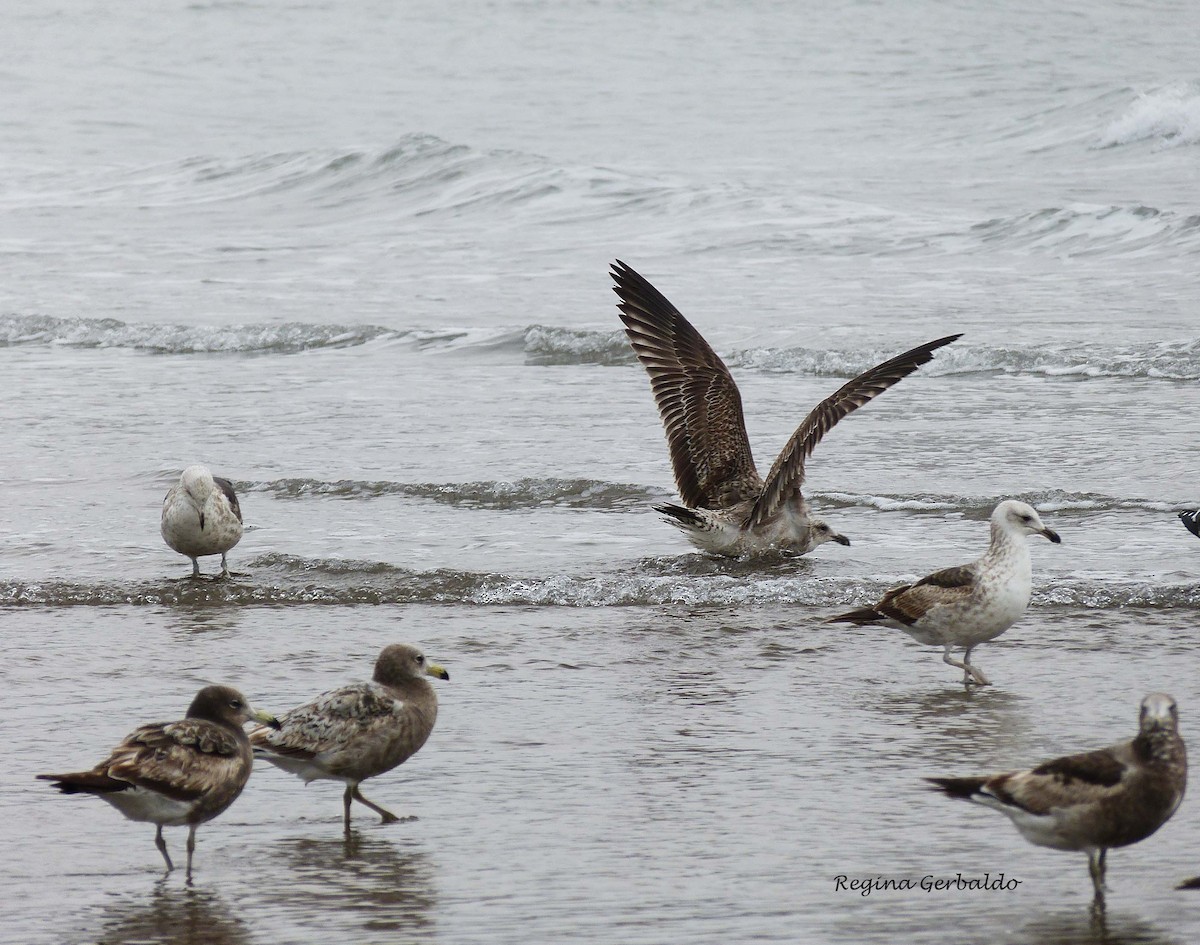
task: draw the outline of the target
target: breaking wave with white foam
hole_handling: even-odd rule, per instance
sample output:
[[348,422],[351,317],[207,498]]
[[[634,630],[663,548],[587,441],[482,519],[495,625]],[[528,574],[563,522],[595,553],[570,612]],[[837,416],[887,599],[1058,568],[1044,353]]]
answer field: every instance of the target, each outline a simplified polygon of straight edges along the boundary
[[1160,147],[1173,147],[1200,143],[1200,88],[1195,83],[1170,85],[1139,94],[1120,117],[1112,121],[1102,134],[1096,145],[1101,148],[1116,147],[1150,140]]

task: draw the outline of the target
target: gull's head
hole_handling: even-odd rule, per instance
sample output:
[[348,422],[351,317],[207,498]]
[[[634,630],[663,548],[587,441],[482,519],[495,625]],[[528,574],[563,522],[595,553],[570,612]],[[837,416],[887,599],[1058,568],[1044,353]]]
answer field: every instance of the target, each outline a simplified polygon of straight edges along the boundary
[[815,517],[810,519],[810,533],[812,540],[811,547],[815,547],[826,542],[833,541],[846,546],[851,544],[849,539],[835,530],[824,520]]
[[1144,698],[1141,703],[1139,727],[1142,734],[1157,730],[1173,731],[1177,730],[1178,716],[1178,711],[1176,702],[1171,696],[1163,693],[1152,693]]
[[417,647],[405,644],[392,644],[382,650],[376,662],[373,680],[383,685],[396,685],[426,676],[449,680],[449,673],[441,666],[428,660]]
[[280,728],[280,723],[269,713],[254,710],[241,692],[232,687],[220,685],[211,685],[205,687],[198,692],[187,712],[187,718],[199,718],[238,728],[250,721],[262,723],[276,729]]
[[1015,500],[1005,500],[996,507],[991,518],[993,524],[1016,535],[1039,534],[1054,543],[1061,543],[1061,538],[1057,533],[1044,524],[1036,510],[1026,503]]
[[215,488],[215,482],[209,469],[202,465],[192,465],[183,470],[180,479],[180,484],[185,492],[202,503]]

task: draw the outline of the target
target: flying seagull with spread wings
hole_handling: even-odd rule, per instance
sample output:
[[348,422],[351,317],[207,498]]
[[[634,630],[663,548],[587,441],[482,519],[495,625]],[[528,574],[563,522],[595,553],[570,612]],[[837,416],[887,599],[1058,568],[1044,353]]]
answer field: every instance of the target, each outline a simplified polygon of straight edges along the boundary
[[959,338],[960,334],[947,336],[911,349],[864,372],[817,405],[800,424],[764,479],[760,476],[751,452],[738,388],[725,364],[672,303],[636,271],[617,259],[611,270],[620,315],[631,346],[647,371],[666,433],[677,486],[684,505],[666,504],[655,508],[702,550],[728,556],[745,556],[769,552],[800,556],[828,540],[848,545],[850,540],[812,513],[802,494],[806,461],[822,438],[839,421],[931,360],[935,350]]
[[1154,693],[1142,700],[1138,736],[1108,748],[1055,759],[1030,769],[979,777],[933,777],[925,779],[951,798],[968,800],[1005,813],[1028,842],[1054,849],[1087,853],[1097,905],[1103,905],[1107,849],[1133,844],[1150,836],[1172,816],[1182,800],[1186,784],[1187,766],[1185,746],[1177,731],[1178,713],[1175,701],[1168,694]]

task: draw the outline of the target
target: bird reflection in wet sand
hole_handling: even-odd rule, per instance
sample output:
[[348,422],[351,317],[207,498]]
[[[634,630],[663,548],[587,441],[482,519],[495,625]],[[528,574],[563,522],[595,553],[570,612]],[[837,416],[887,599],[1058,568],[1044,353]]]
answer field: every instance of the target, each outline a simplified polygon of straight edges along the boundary
[[1094,906],[1088,913],[1075,910],[1058,914],[1039,914],[1016,932],[1016,937],[1007,940],[1034,943],[1038,945],[1183,945],[1183,940],[1146,921],[1137,915],[1115,914],[1110,916],[1103,908]]
[[406,848],[393,841],[377,840],[354,833],[338,839],[297,839],[280,841],[265,848],[257,882],[243,891],[245,907],[264,917],[279,916],[285,925],[297,924],[321,929],[325,941],[362,941],[361,932],[402,934],[407,942],[435,937],[438,903],[434,859],[421,849]]
[[156,882],[149,901],[121,902],[105,909],[101,929],[95,940],[106,945],[142,945],[146,943],[169,943],[173,945],[250,945],[255,939],[245,924],[221,897],[208,890],[201,890],[191,886],[173,887],[164,882]]

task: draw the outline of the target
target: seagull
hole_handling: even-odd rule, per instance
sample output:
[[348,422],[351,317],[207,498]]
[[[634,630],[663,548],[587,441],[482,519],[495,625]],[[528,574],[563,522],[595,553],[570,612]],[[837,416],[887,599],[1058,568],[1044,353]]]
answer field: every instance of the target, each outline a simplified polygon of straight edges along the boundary
[[678,490],[684,505],[668,504],[654,507],[696,547],[711,553],[735,557],[775,552],[791,556],[803,555],[829,540],[848,546],[851,541],[812,513],[802,494],[806,461],[824,435],[839,421],[932,359],[932,352],[962,336],[947,336],[911,349],[862,373],[816,406],[795,431],[764,480],[757,470],[748,440],[739,391],[727,367],[698,332],[659,290],[619,259],[610,268],[620,313],[631,346],[647,371],[667,437]]
[[1179,518],[1190,533],[1200,538],[1200,509],[1179,512]]
[[1107,849],[1130,845],[1149,837],[1174,814],[1184,795],[1187,771],[1186,748],[1177,731],[1178,711],[1171,696],[1156,692],[1142,699],[1138,734],[1135,738],[1101,750],[1059,758],[1029,769],[981,777],[947,777],[925,778],[949,797],[973,801],[1006,814],[1027,841],[1040,846],[1087,853],[1097,903],[1103,905]]
[[326,693],[282,716],[278,730],[262,727],[251,730],[250,737],[255,755],[309,783],[320,778],[344,782],[344,829],[349,834],[351,803],[354,799],[381,815],[381,823],[396,823],[400,818],[365,798],[360,791],[361,782],[396,768],[419,750],[432,732],[437,714],[437,695],[424,676],[450,680],[446,669],[426,659],[417,647],[404,644],[385,646],[376,661],[373,681],[352,684]]
[[164,500],[160,530],[165,543],[177,552],[190,558],[193,565],[192,578],[200,577],[198,557],[221,554],[222,577],[230,576],[226,553],[240,542],[243,532],[243,521],[239,503],[231,482],[227,479],[213,476],[208,468],[194,464],[184,470],[177,484],[169,490]]
[[225,811],[238,798],[252,771],[252,750],[242,725],[250,720],[278,726],[271,714],[253,711],[240,691],[226,686],[213,685],[200,689],[182,721],[142,725],[123,740],[106,759],[87,772],[37,775],[38,779],[51,781],[64,794],[84,793],[99,796],[131,820],[157,824],[155,843],[165,861],[168,873],[174,869],[162,832],[163,826],[188,826],[187,873],[191,877],[196,828]]
[[[937,571],[913,583],[891,588],[878,603],[831,618],[830,622],[843,622],[857,625],[880,624],[904,631],[920,643],[943,647],[945,663],[964,670],[964,684],[990,685],[988,678],[970,662],[970,653],[979,644],[996,638],[1016,622],[1025,611],[1031,596],[1031,559],[1024,535],[1041,534],[1055,544],[1062,542],[1058,534],[1043,523],[1037,511],[1023,501],[1007,500],[998,503],[991,516],[991,543],[982,557],[969,564]],[[951,651],[955,646],[965,649],[963,662],[952,659]]]

